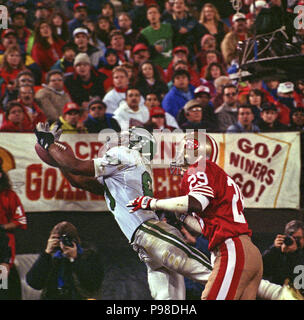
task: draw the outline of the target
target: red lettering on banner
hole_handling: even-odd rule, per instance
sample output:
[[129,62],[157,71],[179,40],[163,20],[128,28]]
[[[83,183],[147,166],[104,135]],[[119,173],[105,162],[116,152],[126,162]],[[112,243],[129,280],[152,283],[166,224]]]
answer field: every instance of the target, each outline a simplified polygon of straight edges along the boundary
[[[258,182],[264,183],[269,186],[274,182],[275,170],[271,168],[271,169],[266,165],[264,165],[265,161],[264,159],[268,159],[266,163],[270,163],[273,158],[279,154],[282,149],[281,145],[276,145],[273,151],[269,148],[267,144],[261,142],[253,144],[249,139],[245,138],[238,139],[237,145],[239,149],[244,155],[234,152],[230,152],[230,159],[229,164],[244,171],[244,175],[241,173],[235,173],[232,177],[239,186],[245,198],[252,198],[256,193],[255,201],[258,202],[261,196],[265,192],[266,186],[262,184],[261,186],[257,187],[256,184]],[[264,160],[263,163],[247,158],[252,154],[257,157]],[[245,173],[250,175],[257,180],[257,181],[248,179]]]
[[[96,201],[104,201],[104,197],[99,195],[95,195],[91,193],[84,190],[72,187],[66,178],[62,174],[58,175],[58,170],[54,168],[50,167],[44,170],[42,164],[31,164],[26,169],[26,184],[25,188],[26,192],[26,196],[29,200],[36,201],[40,199],[50,200],[55,199],[61,200],[82,201],[88,201],[88,192],[90,195],[90,199]],[[59,188],[57,188],[58,182],[59,184]]]
[[44,178],[43,195],[45,199],[51,199],[55,196],[56,190],[57,177],[57,173],[56,169],[52,168],[49,168],[45,171]]
[[41,182],[42,168],[42,164],[33,164],[29,166],[28,165],[26,172],[26,194],[27,198],[33,201],[38,200],[40,197],[42,181]]
[[87,159],[89,157],[89,153],[82,153],[80,149],[82,147],[88,148],[88,143],[81,141],[80,142],[76,142],[75,145],[75,153],[76,157],[82,160]]
[[229,164],[239,168],[243,170],[247,173],[251,175],[255,178],[261,182],[265,182],[269,185],[273,183],[273,176],[276,172],[272,169],[270,169],[265,165],[259,162],[255,162],[254,160],[248,159],[245,157],[240,155],[233,152],[231,152],[230,155],[230,160]]
[[56,194],[55,198],[59,200],[74,200],[74,193],[70,184],[67,179],[63,177],[63,179],[59,188],[59,189]]
[[91,142],[90,145],[91,150],[91,154],[90,159],[92,159],[98,157],[98,153],[100,149],[103,145],[101,142]]

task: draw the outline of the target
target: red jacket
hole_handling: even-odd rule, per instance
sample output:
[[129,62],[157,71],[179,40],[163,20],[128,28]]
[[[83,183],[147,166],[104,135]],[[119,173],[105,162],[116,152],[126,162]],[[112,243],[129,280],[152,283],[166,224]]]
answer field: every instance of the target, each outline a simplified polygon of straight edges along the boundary
[[53,65],[62,57],[62,48],[65,43],[66,42],[61,39],[57,39],[50,48],[45,48],[39,43],[35,42],[33,46],[31,54],[36,63],[40,66],[43,72],[48,72]]
[[19,132],[23,133],[30,132],[32,133],[33,132],[32,125],[27,122],[23,122],[21,128],[15,125],[15,124],[8,120],[5,120],[0,128],[0,131],[3,132]]
[[[24,208],[17,194],[12,190],[5,190],[0,193],[0,225],[5,224],[12,222],[20,229],[27,229],[27,221],[25,213]],[[10,261],[10,266],[12,266],[14,261],[15,255],[15,238],[14,233],[8,232],[6,233],[9,238],[9,247],[11,248],[12,254]]]
[[35,111],[35,112],[32,118],[29,112],[20,99],[18,101],[21,103],[24,109],[25,117],[23,123],[24,127],[28,128],[31,127],[33,132],[36,125],[40,122],[46,122],[47,120],[47,119],[44,113],[40,108],[36,102],[33,103],[32,107]]

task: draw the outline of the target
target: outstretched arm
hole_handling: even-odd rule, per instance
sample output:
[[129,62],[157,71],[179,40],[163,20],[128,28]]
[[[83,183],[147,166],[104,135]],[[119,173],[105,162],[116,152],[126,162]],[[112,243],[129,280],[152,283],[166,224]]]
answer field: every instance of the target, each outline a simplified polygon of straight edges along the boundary
[[76,175],[73,174],[64,170],[65,169],[60,168],[61,171],[65,178],[69,181],[72,186],[91,192],[98,195],[103,195],[104,193],[104,189],[102,185],[98,182],[96,178],[86,176]]
[[76,158],[71,148],[67,146],[62,146],[60,142],[55,142],[49,146],[48,151],[49,153],[58,164],[60,168],[64,170],[64,172],[69,173],[76,175],[82,175],[90,177],[95,177],[95,171],[94,164],[93,160],[80,160]]
[[139,197],[131,201],[126,206],[134,208],[130,210],[131,213],[139,209],[148,210],[161,210],[175,212],[178,216],[189,213],[194,212],[202,212],[206,208],[209,203],[209,199],[204,196],[197,198],[189,194],[188,195],[166,199],[157,199],[144,196]]

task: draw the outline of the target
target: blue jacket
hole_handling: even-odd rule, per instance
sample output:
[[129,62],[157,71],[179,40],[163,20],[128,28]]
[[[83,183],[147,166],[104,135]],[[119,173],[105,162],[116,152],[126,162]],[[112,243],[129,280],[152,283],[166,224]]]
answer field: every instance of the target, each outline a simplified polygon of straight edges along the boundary
[[189,87],[190,95],[191,95],[190,99],[186,99],[186,97],[182,94],[181,90],[177,89],[174,85],[165,96],[162,102],[162,105],[164,110],[169,113],[176,118],[178,114],[179,110],[181,110],[184,106],[189,100],[194,99],[194,91],[195,87],[194,86],[190,84]]
[[257,125],[253,124],[252,123],[252,127],[250,131],[246,131],[239,121],[238,122],[228,127],[226,133],[237,133],[252,132],[256,132],[254,133],[260,132],[260,128]]

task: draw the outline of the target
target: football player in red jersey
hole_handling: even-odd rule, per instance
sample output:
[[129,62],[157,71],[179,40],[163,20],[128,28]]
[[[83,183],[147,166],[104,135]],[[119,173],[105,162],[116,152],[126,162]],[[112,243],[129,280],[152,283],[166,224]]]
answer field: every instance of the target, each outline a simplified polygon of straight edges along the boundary
[[209,240],[209,249],[211,253],[211,260],[214,267],[202,294],[202,299],[213,300],[244,300],[255,299],[262,276],[263,268],[261,255],[259,250],[251,241],[251,232],[243,213],[244,204],[241,192],[237,184],[215,163],[217,156],[217,144],[210,136],[196,132],[186,135],[173,165],[183,173],[182,186],[182,196],[168,199],[157,199],[144,196],[133,200],[126,206],[133,207],[130,213],[139,209],[172,211],[181,216],[183,221],[194,230],[199,231]]
[[8,245],[10,246],[11,255],[7,262],[7,265],[10,269],[13,265],[15,257],[15,237],[13,231],[18,228],[25,229],[27,228],[27,221],[24,209],[22,204],[18,196],[12,189],[10,181],[7,173],[3,170],[2,165],[3,160],[0,157],[0,232],[5,232],[9,239]]

